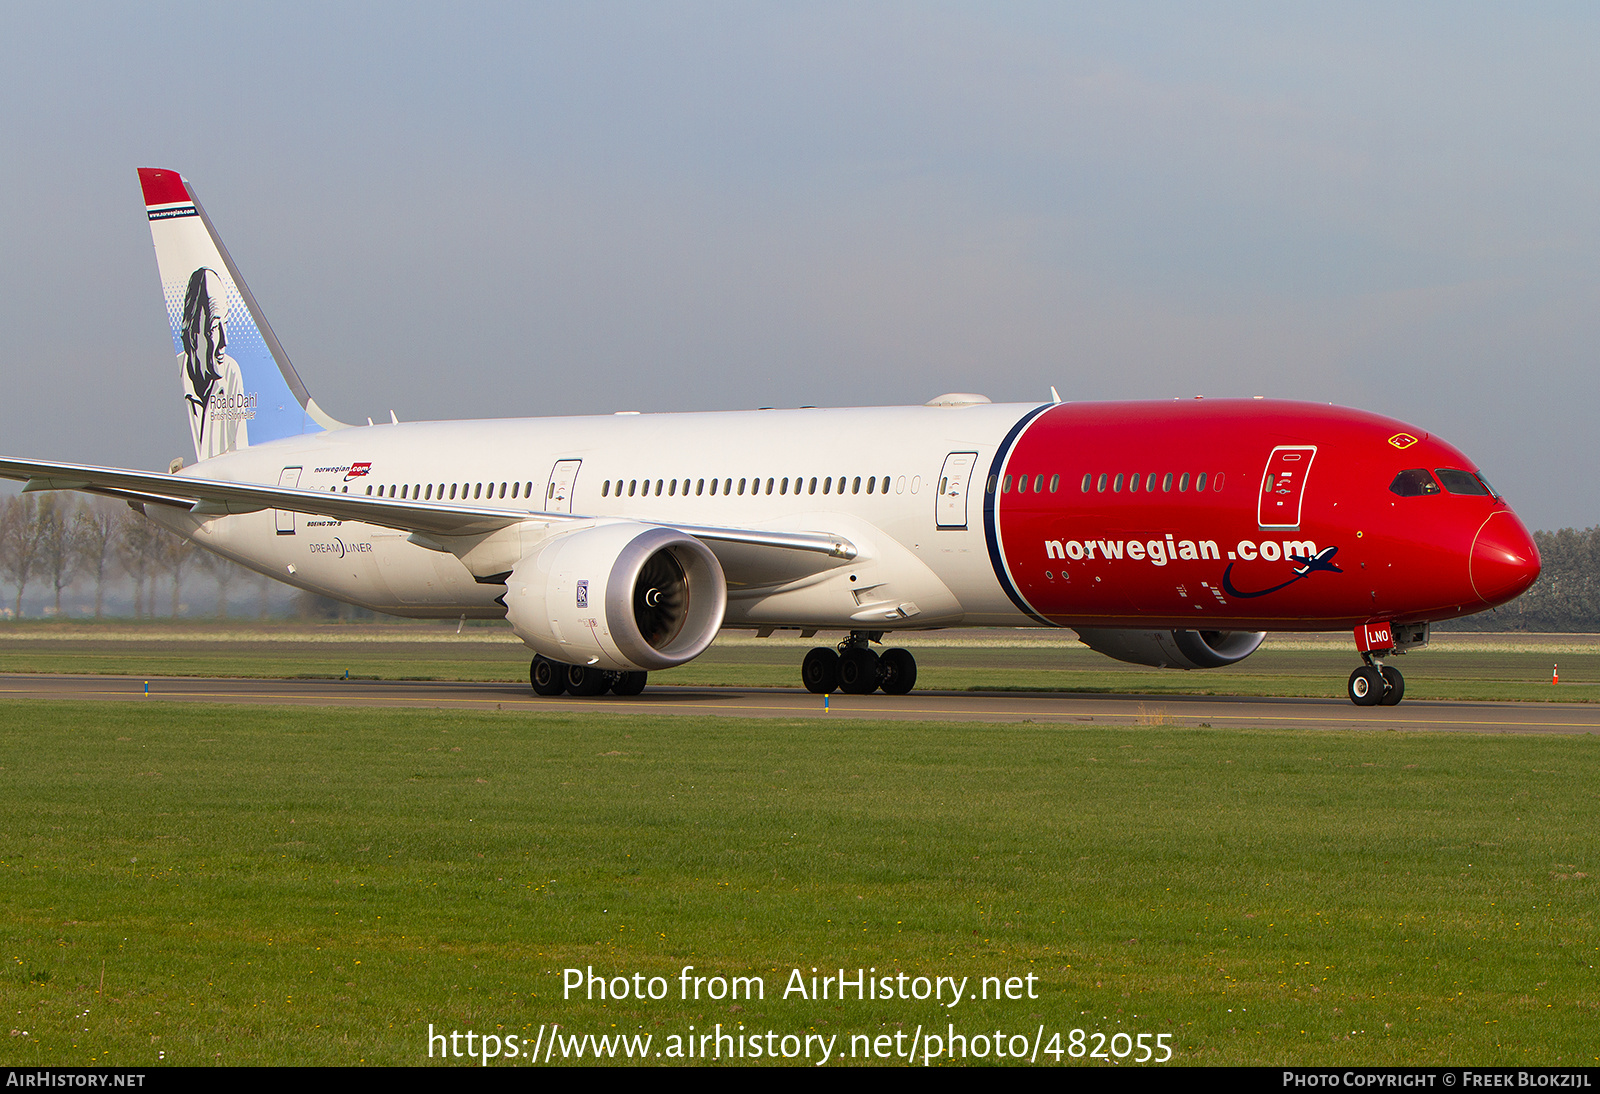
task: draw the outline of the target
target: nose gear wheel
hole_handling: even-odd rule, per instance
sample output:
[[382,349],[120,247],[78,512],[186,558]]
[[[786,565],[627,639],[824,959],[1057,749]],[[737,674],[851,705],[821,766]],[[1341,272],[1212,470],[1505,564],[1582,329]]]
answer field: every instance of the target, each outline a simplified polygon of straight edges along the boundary
[[1404,679],[1398,669],[1387,665],[1367,664],[1353,671],[1348,681],[1348,694],[1351,701],[1357,706],[1396,705],[1403,699],[1405,688]]

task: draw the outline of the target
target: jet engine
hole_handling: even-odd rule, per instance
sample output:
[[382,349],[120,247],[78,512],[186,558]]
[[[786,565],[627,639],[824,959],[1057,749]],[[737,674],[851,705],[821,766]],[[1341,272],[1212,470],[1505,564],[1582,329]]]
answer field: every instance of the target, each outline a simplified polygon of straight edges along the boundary
[[1081,641],[1095,651],[1120,661],[1156,667],[1190,669],[1223,667],[1239,662],[1257,650],[1266,635],[1262,632],[1171,630],[1167,631],[1079,628],[1077,632]]
[[718,559],[702,542],[679,531],[621,521],[554,535],[515,566],[506,582],[506,616],[517,636],[538,653],[558,662],[617,671],[652,671],[690,662],[710,645],[722,623],[726,605],[726,581]]

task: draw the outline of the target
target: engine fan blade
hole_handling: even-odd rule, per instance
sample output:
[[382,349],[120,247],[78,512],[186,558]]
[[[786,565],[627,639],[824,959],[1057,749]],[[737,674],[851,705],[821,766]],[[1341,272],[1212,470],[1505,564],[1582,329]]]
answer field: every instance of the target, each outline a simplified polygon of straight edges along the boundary
[[652,648],[661,649],[676,638],[688,616],[689,591],[687,577],[683,567],[670,550],[660,550],[650,557],[641,569],[634,588],[633,607],[635,621],[643,638]]

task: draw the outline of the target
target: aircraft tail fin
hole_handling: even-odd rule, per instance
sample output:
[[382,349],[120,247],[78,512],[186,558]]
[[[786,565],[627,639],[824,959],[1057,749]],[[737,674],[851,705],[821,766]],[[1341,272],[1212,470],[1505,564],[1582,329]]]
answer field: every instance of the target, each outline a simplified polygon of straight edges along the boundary
[[149,218],[184,394],[184,402],[197,458],[202,459],[265,441],[346,427],[317,407],[278,341],[186,179],[174,171],[141,167],[138,172]]

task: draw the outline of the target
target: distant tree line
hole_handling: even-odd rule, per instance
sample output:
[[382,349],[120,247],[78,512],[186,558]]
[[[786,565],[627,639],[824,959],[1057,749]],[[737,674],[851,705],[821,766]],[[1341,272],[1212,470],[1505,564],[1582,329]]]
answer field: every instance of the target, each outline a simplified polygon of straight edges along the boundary
[[[130,582],[133,616],[180,615],[185,584],[199,572],[212,579],[217,617],[228,617],[230,591],[241,581],[253,581],[262,592],[262,615],[267,603],[266,588],[270,581],[163,529],[122,502],[104,498],[85,498],[65,493],[20,494],[0,503],[0,572],[12,594],[2,613],[18,619],[24,616],[24,599],[29,590],[43,590],[49,603],[45,614],[61,614],[64,591],[74,587],[93,591],[93,617],[105,616],[108,591],[118,579]],[[168,594],[166,605],[157,605],[162,592]]]

